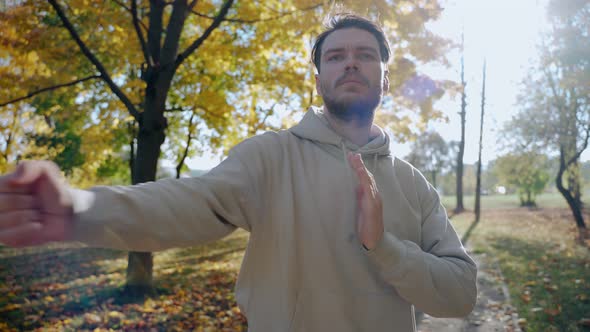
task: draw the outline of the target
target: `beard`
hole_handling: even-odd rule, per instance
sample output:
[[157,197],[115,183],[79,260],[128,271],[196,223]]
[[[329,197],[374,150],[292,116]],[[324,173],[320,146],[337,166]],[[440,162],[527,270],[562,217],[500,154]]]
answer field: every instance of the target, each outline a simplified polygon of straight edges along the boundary
[[[328,112],[336,118],[344,122],[349,122],[356,121],[362,125],[366,125],[372,122],[376,108],[380,105],[382,98],[381,91],[374,89],[369,89],[369,95],[352,99],[350,98],[344,98],[339,100],[333,97],[333,94],[329,93],[323,95],[324,104]],[[327,91],[325,88],[323,91]]]

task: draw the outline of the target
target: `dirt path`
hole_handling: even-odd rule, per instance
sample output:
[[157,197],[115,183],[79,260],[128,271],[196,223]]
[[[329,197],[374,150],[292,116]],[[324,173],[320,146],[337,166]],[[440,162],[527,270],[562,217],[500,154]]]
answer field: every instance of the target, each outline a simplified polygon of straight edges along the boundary
[[478,298],[476,306],[474,310],[469,316],[464,319],[442,319],[424,315],[418,324],[417,331],[422,332],[518,332],[522,331],[517,325],[518,315],[510,304],[508,291],[503,279],[501,272],[495,263],[485,254],[472,254],[478,265]]

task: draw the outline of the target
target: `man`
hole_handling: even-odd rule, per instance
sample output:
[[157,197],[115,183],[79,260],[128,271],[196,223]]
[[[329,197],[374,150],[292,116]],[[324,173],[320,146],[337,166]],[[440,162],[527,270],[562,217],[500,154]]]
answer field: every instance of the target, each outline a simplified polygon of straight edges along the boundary
[[64,184],[55,165],[47,162],[22,162],[15,172],[0,179],[0,241],[15,246],[35,245],[51,241],[80,241],[89,245],[137,251],[157,251],[172,247],[192,246],[226,236],[238,227],[248,230],[251,234],[236,288],[237,301],[252,331],[415,331],[414,307],[434,316],[465,316],[472,310],[476,299],[476,265],[466,253],[448,219],[435,190],[418,171],[390,154],[388,136],[372,123],[375,111],[388,87],[387,64],[391,52],[382,30],[370,21],[354,15],[343,14],[333,18],[328,29],[318,37],[313,51],[317,88],[325,103],[323,110],[311,108],[299,124],[285,131],[266,133],[246,140],[233,149],[226,160],[201,178],[171,179],[129,187],[98,187],[85,191],[71,189]]

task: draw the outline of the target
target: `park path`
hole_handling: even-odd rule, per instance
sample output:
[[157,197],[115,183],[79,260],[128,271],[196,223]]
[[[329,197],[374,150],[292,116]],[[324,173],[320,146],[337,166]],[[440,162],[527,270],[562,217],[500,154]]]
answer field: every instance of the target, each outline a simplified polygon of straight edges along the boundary
[[476,306],[474,310],[468,317],[461,319],[435,318],[424,314],[417,326],[418,332],[522,332],[518,325],[518,315],[510,303],[509,293],[501,272],[497,264],[489,257],[484,253],[470,254],[478,265],[478,298]]

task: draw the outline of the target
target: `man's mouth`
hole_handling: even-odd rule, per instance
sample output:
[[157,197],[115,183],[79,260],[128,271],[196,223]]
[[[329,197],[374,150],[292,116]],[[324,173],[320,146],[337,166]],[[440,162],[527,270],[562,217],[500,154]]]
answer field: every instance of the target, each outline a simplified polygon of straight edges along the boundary
[[347,77],[338,81],[338,86],[343,85],[348,83],[349,84],[368,85],[366,81],[360,78],[354,77]]
[[361,82],[352,80],[349,80],[342,82],[341,85],[349,83],[359,84],[363,84]]

